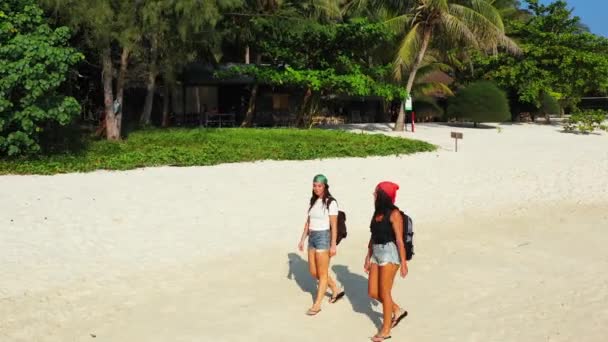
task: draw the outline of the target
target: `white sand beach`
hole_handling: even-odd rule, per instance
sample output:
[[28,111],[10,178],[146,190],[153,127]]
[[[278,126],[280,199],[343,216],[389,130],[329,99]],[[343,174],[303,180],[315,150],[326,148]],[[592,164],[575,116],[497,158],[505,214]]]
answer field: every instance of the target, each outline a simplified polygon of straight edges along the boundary
[[[365,341],[376,332],[382,309],[367,298],[363,260],[369,232],[373,188],[380,180],[393,180],[401,185],[396,202],[415,219],[415,256],[410,264],[408,277],[397,281],[393,297],[411,313],[393,332],[393,341],[589,341],[606,342],[608,325],[608,134],[582,136],[562,133],[557,126],[533,125],[503,125],[502,131],[419,124],[416,133],[400,133],[441,146],[437,152],[408,156],[233,164],[210,167],[140,169],[126,172],[99,172],[50,176],[2,176],[0,185],[0,342],[73,341],[149,342],[208,341]],[[349,235],[332,261],[332,272],[347,291],[346,298],[336,304],[326,304],[318,317],[305,316],[315,285],[307,272],[306,256],[295,249],[303,225],[312,176],[320,171],[328,176],[332,192],[346,212]],[[456,154],[450,131],[465,133]],[[383,125],[349,127],[353,130],[383,131]]]

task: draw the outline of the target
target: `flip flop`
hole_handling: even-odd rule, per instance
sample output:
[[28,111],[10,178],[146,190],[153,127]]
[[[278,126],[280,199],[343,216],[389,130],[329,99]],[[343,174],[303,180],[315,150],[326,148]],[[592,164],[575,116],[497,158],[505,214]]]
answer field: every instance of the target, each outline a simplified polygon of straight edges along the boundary
[[341,292],[334,297],[334,296],[331,297],[329,301],[331,304],[335,303],[339,300],[344,297],[345,293],[345,291],[341,291]]
[[403,319],[408,315],[408,313],[405,309],[398,317],[394,318],[392,324],[392,328],[395,328],[400,322]]
[[389,335],[390,336],[382,336],[376,335],[370,339],[374,342],[380,342],[393,338]]
[[309,316],[314,316],[318,314],[321,310],[321,309],[316,310],[310,309],[305,313]]

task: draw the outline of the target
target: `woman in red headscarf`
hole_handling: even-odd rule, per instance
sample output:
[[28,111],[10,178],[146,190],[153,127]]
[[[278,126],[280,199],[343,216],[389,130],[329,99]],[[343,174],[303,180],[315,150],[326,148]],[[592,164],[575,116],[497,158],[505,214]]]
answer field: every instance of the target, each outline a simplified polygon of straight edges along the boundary
[[395,276],[398,270],[403,278],[408,274],[405,245],[403,239],[403,218],[398,207],[395,206],[396,193],[399,188],[397,184],[390,182],[380,182],[374,190],[375,209],[370,226],[371,234],[364,266],[365,270],[369,275],[368,284],[368,293],[370,297],[381,302],[383,306],[383,324],[379,332],[373,337],[371,341],[380,342],[390,338],[390,332],[408,313],[394,302],[391,293]]

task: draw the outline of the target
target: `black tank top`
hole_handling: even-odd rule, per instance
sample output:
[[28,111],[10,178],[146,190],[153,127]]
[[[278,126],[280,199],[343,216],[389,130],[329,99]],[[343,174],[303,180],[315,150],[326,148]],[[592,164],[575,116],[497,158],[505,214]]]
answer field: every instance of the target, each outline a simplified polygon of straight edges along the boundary
[[391,223],[390,218],[392,211],[388,211],[390,212],[384,214],[381,221],[376,221],[376,216],[373,217],[370,225],[372,244],[385,244],[389,242],[396,242],[396,237]]

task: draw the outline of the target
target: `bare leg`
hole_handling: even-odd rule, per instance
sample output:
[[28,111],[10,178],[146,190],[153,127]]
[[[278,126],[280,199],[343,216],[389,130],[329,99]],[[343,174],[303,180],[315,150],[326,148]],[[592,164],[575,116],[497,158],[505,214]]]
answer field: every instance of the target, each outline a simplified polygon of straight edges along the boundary
[[322,301],[324,297],[327,290],[328,285],[329,257],[329,251],[316,251],[315,256],[317,274],[319,282],[318,285],[318,290],[316,299],[311,309],[315,311],[320,310]]
[[[339,293],[339,289],[335,281],[329,273],[329,265],[331,260],[331,256],[330,259],[328,261],[328,287],[330,288],[332,292],[332,296],[334,296],[338,294]],[[331,302],[331,297],[330,300]]]
[[[368,281],[368,293],[369,297],[378,301],[382,303],[383,302],[379,292],[380,283],[379,274],[379,267],[376,263],[372,263],[370,269]],[[393,307],[392,311],[396,318],[400,312],[400,308],[397,304],[393,302]]]
[[312,277],[316,280],[318,280],[317,270],[316,261],[315,250],[309,248],[308,251],[308,255],[309,271]]
[[[317,269],[316,254],[319,254],[313,249],[309,249],[308,252],[309,267],[309,271],[311,275],[315,280],[319,280],[318,272]],[[336,295],[339,291],[339,290],[333,278],[328,273],[327,281],[328,279],[328,286],[331,290],[333,295]],[[328,263],[328,267],[329,269],[329,265]]]
[[400,266],[393,264],[388,264],[384,266],[379,266],[379,293],[383,306],[383,324],[379,334],[381,336],[389,336],[392,326],[392,317],[394,313],[394,309],[397,305],[393,303],[392,296],[391,294],[394,278]]

